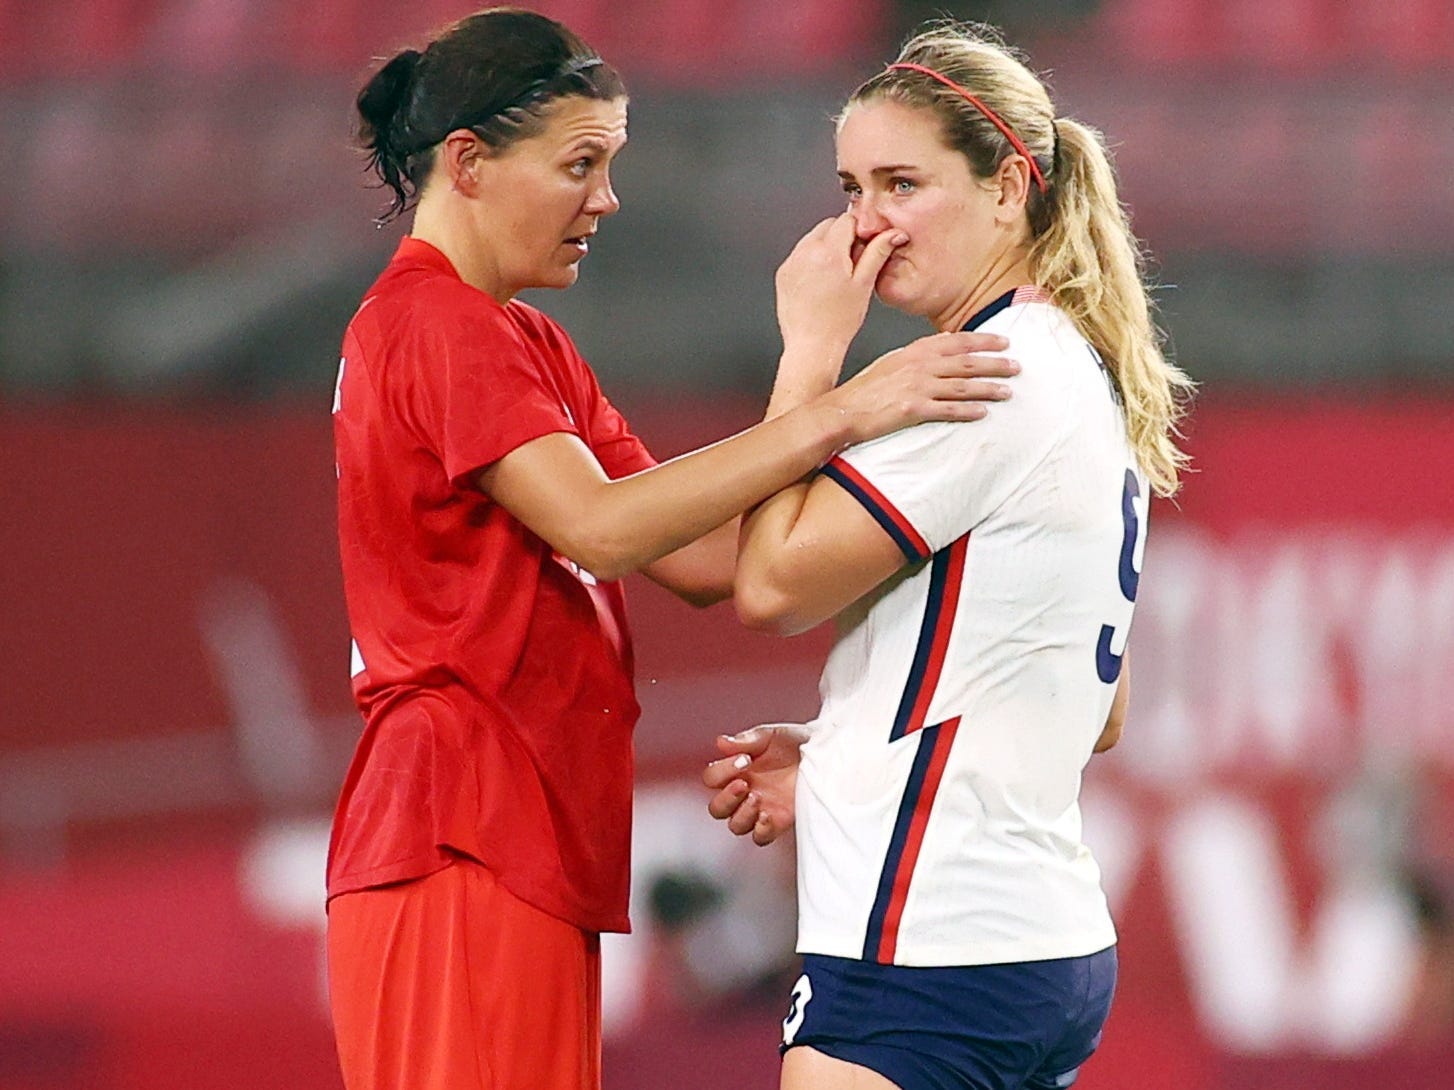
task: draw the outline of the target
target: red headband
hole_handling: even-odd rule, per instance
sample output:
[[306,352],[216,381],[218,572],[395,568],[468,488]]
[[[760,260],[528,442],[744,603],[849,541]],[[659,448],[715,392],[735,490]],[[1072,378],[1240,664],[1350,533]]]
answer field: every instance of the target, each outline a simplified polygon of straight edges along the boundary
[[1042,194],[1047,193],[1047,184],[1035,159],[1023,142],[1005,122],[979,98],[960,85],[939,72],[925,66],[913,63],[896,63],[888,66],[887,71],[902,69],[915,71],[927,75],[955,91],[977,108],[1005,137],[1016,151],[1027,160],[1031,174]]

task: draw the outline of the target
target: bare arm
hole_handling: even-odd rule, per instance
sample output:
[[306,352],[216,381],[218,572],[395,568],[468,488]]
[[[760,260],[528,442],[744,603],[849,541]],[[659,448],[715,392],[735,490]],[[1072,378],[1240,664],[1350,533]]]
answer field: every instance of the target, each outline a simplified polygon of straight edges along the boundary
[[641,572],[653,581],[693,606],[706,607],[732,596],[740,521],[735,518],[706,535],[644,567]]
[[785,635],[797,634],[827,620],[893,575],[906,563],[905,555],[862,505],[833,481],[819,477],[810,484],[795,485],[756,508],[744,518],[733,597],[741,620],[749,627]]
[[[927,419],[976,420],[986,412],[972,397],[983,396],[983,387],[971,380],[984,365],[968,353],[1000,348],[1004,339],[964,333],[930,336],[884,357],[842,386],[728,439],[620,480],[610,480],[584,443],[575,434],[553,433],[527,442],[479,473],[478,486],[558,551],[604,581],[646,567],[731,520],[747,508],[804,476],[845,446]],[[792,370],[791,351],[784,353],[784,370]]]

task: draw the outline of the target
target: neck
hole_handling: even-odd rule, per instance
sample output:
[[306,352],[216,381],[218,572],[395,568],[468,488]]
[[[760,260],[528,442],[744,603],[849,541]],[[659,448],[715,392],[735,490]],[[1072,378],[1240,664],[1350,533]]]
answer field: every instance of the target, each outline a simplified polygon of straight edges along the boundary
[[468,220],[468,210],[452,202],[430,200],[427,193],[416,207],[410,235],[433,246],[444,254],[464,282],[491,296],[503,305],[513,297],[516,291],[505,284],[497,261],[475,225]]
[[1032,283],[1027,257],[1022,248],[1014,248],[999,255],[987,264],[978,278],[948,307],[932,319],[936,329],[941,332],[959,331],[979,310],[1009,290]]

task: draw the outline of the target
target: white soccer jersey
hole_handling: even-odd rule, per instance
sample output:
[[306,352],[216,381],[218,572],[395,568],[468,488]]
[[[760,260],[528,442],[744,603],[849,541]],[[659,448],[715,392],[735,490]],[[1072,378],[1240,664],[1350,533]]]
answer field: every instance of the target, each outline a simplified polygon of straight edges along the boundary
[[821,680],[822,709],[803,751],[797,794],[801,952],[911,965],[974,965],[1089,955],[1116,941],[1095,862],[1080,838],[1079,779],[1109,713],[1135,598],[1149,491],[1127,442],[1122,410],[1099,359],[1068,318],[1034,288],[1021,288],[988,305],[965,327],[1005,334],[1022,369],[1011,398],[974,425],[931,422],[850,449],[823,470],[867,508],[911,559],[908,567],[844,614]]

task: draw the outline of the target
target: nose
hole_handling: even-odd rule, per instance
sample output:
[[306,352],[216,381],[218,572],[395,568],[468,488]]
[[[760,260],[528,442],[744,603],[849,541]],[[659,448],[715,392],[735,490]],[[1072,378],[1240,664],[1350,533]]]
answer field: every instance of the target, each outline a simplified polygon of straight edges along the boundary
[[609,215],[618,211],[621,205],[610,183],[609,175],[603,172],[599,177],[596,185],[592,187],[586,202],[585,210],[592,214],[600,216]]
[[858,239],[867,241],[891,226],[889,220],[885,217],[871,194],[864,193],[854,204],[852,209],[855,223],[855,232]]

